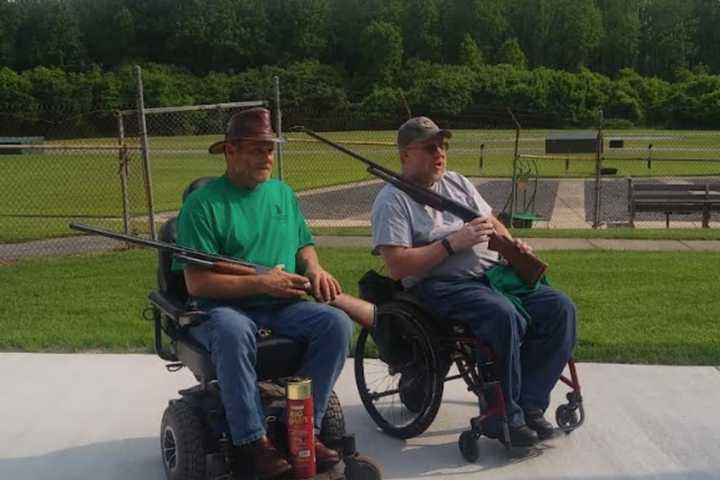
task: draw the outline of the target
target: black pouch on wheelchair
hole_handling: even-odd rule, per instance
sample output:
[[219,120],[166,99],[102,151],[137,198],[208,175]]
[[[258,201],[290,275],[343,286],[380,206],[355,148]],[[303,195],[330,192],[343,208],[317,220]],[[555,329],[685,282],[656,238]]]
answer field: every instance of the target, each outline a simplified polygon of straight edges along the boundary
[[380,274],[374,270],[369,270],[362,276],[358,282],[360,297],[365,300],[378,306],[391,299],[394,293],[402,290],[402,286],[400,282],[387,277]]
[[385,313],[378,316],[375,328],[371,331],[371,335],[378,349],[378,354],[381,360],[387,364],[394,367],[400,367],[408,362],[412,359],[413,351],[412,345],[408,342],[407,337],[409,333],[411,336],[415,326],[407,321],[401,316],[397,316],[389,313]]

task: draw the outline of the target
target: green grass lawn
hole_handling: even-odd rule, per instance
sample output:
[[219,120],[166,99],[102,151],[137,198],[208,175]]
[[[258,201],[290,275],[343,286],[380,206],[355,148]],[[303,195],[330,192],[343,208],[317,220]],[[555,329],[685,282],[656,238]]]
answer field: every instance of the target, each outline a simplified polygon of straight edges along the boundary
[[[550,265],[549,274],[554,285],[568,292],[579,308],[579,340],[576,357],[582,361],[720,365],[720,330],[716,323],[720,307],[717,286],[720,282],[717,252],[618,252],[590,251],[586,252],[543,252],[543,257]],[[25,260],[0,267],[3,296],[0,306],[0,351],[78,351],[152,352],[152,326],[142,316],[148,292],[154,285],[155,251],[131,250],[91,256]],[[357,293],[356,280],[369,268],[378,268],[379,260],[369,255],[365,249],[321,249],[320,254],[326,267],[335,273],[348,292]]]
[[[0,242],[16,242],[67,235],[68,219],[93,218],[109,227],[120,224],[123,212],[117,152],[107,151],[48,150],[44,153],[21,155],[0,155]],[[607,150],[605,166],[618,168],[617,176],[720,175],[720,136],[715,133],[674,130],[624,130],[606,132],[605,137],[623,137],[626,145],[622,150]],[[219,136],[151,137],[149,141],[153,197],[156,213],[176,210],[180,205],[182,192],[191,180],[201,176],[220,175],[224,169],[223,157],[207,155],[207,146]],[[283,154],[283,178],[297,191],[301,191],[375,178],[366,172],[363,164],[327,146],[309,140],[306,135],[291,133]],[[449,155],[450,168],[472,176],[511,177],[515,133],[511,130],[458,130],[454,132]],[[358,153],[394,170],[399,169],[393,131],[324,132],[328,138],[342,142],[373,142],[369,144],[350,143],[349,147]],[[588,155],[586,159],[570,161],[567,169],[564,157],[523,162],[523,167],[544,177],[585,177],[594,175],[594,156]],[[141,156],[138,151],[130,151],[128,204],[130,215],[141,216],[147,209]],[[526,154],[543,154],[546,130],[522,130],[519,152]],[[118,140],[111,138],[94,138],[50,143],[94,145],[115,145]],[[651,169],[647,167],[648,146],[653,144]],[[139,220],[135,230],[145,228]],[[686,160],[662,161],[669,158]]]

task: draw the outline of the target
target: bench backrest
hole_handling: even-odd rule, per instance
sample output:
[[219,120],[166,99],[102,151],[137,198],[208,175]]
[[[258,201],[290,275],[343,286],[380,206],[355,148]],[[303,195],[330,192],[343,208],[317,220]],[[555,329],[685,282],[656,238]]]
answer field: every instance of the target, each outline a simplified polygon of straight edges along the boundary
[[671,184],[655,183],[631,183],[631,189],[635,192],[701,192],[720,193],[720,183],[714,184],[679,184],[675,183]]

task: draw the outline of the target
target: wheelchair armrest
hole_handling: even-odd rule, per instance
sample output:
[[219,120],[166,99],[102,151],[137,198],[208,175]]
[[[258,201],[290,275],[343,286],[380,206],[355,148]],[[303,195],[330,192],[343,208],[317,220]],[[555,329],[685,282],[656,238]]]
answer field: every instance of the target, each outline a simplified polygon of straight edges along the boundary
[[159,290],[152,290],[148,297],[152,305],[170,318],[181,327],[192,325],[197,322],[199,316],[203,316],[205,312],[197,310],[188,310],[184,302],[174,297],[168,295]]

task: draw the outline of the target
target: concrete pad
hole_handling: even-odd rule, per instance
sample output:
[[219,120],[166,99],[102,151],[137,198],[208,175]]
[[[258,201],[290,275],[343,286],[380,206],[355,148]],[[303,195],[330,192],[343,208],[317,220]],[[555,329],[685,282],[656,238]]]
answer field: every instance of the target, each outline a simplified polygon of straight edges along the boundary
[[[712,367],[668,367],[600,364],[579,364],[578,369],[584,392],[587,423],[573,434],[549,440],[530,453],[509,455],[497,441],[480,439],[481,456],[476,464],[467,464],[460,455],[456,440],[476,411],[475,401],[460,381],[447,383],[443,405],[433,425],[423,436],[403,442],[380,433],[358,400],[350,359],[335,389],[343,402],[348,430],[356,433],[359,451],[376,459],[383,466],[385,479],[421,478],[453,479],[462,476],[481,479],[540,479],[708,480],[720,478],[720,418],[716,413],[720,389],[720,371]],[[0,478],[24,480],[51,478],[55,480],[117,479],[160,480],[164,478],[159,449],[159,429],[161,417],[168,400],[177,396],[176,390],[192,385],[195,381],[186,369],[171,374],[164,370],[164,362],[152,355],[70,355],[1,353],[0,373],[5,383],[0,399]],[[564,399],[565,386],[555,389],[551,410]]]
[[585,187],[584,180],[567,180],[559,183],[551,218],[548,222],[549,228],[586,228],[591,227],[592,222],[586,221],[585,192]]

